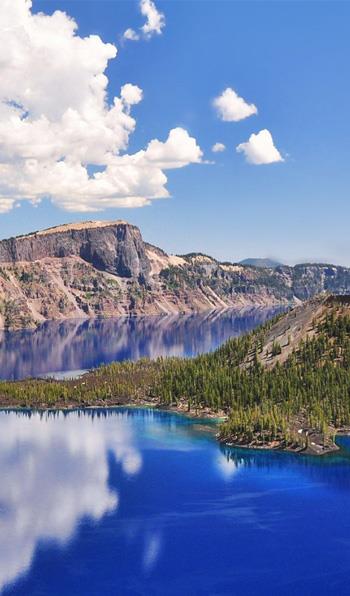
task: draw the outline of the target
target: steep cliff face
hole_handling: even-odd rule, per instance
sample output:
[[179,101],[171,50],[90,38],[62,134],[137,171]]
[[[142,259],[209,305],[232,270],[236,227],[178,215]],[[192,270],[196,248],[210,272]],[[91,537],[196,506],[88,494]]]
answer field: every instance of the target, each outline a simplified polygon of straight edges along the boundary
[[332,293],[342,294],[350,292],[350,269],[345,267],[323,264],[299,264],[295,266],[280,266],[273,268],[265,268],[218,262],[210,257],[200,254],[183,256],[186,266],[170,267],[162,271],[161,275],[169,286],[173,287],[186,285],[194,286],[209,287],[217,294],[222,297],[230,297],[239,296],[247,298],[254,296],[269,296],[268,300],[287,301],[306,300],[324,291]]
[[62,226],[20,237],[0,241],[0,328],[15,328],[31,326],[48,319],[99,317],[135,314],[183,313],[231,307],[270,306],[305,300],[321,292],[350,293],[350,269],[331,265],[307,264],[291,267],[261,268],[230,263],[221,263],[203,253],[180,256],[168,255],[162,250],[144,242],[138,228],[122,221],[110,222],[88,222]]
[[100,271],[105,271],[122,277],[139,279],[141,282],[148,279],[150,269],[148,260],[145,253],[145,247],[139,229],[123,221],[114,222],[87,222],[82,224],[68,225],[16,238],[0,241],[0,263],[34,262],[46,258],[79,257]]

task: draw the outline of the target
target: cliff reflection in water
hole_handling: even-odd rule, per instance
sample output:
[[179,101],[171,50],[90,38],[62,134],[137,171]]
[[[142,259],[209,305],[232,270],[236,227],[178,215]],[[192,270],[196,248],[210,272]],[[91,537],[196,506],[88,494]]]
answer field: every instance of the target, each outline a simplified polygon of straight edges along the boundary
[[11,332],[0,332],[0,378],[13,380],[56,372],[76,371],[92,368],[104,363],[129,359],[135,360],[144,357],[154,358],[161,355],[190,356],[212,350],[232,336],[236,336],[249,331],[273,316],[282,309],[252,309],[242,311],[230,310],[188,315],[178,315],[155,317],[122,317],[115,319],[93,320],[71,320],[60,322],[48,322],[36,329]]

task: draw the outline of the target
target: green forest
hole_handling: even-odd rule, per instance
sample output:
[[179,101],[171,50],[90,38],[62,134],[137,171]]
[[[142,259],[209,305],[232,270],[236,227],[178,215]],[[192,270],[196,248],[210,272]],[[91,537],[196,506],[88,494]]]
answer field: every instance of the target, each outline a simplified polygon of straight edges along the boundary
[[[231,340],[214,353],[187,360],[174,359],[170,362],[161,362],[160,382],[157,390],[163,402],[169,404],[185,398],[189,408],[198,408],[205,405],[216,411],[221,410],[229,412],[229,419],[221,426],[221,437],[236,443],[249,443],[257,438],[262,444],[276,440],[286,445],[296,443],[307,447],[308,433],[299,433],[300,428],[309,428],[320,432],[326,440],[334,435],[335,430],[350,425],[350,315],[338,316],[332,310],[318,326],[314,337],[302,342],[282,366],[277,362],[272,369],[268,369],[259,362],[258,357],[266,327],[241,338]],[[254,356],[249,366],[242,366],[250,352]],[[274,344],[271,355],[278,355],[281,349]]]

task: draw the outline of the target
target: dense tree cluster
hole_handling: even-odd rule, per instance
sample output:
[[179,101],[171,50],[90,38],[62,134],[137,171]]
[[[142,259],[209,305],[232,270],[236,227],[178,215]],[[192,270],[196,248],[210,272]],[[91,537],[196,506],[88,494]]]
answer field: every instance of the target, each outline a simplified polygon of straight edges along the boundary
[[[290,443],[307,444],[308,436],[298,426],[317,430],[326,437],[333,433],[335,428],[350,425],[350,319],[348,315],[338,317],[334,309],[318,327],[315,336],[301,343],[282,366],[278,362],[271,368],[263,367],[257,356],[260,351],[261,339],[264,329],[241,338],[231,340],[214,353],[187,360],[173,359],[171,365],[165,361],[162,366],[161,382],[157,390],[165,404],[187,399],[189,409],[207,406],[216,411],[222,410],[230,412],[229,419],[222,427],[222,436],[235,442],[247,443],[257,438],[263,443],[275,440]],[[281,346],[274,341],[271,357],[280,355]],[[243,365],[249,354],[253,356],[250,366]]]

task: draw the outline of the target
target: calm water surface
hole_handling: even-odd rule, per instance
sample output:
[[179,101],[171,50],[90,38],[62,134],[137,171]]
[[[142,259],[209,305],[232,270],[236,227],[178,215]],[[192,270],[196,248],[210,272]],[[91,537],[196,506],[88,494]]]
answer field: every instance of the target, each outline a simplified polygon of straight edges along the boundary
[[153,317],[120,317],[116,319],[92,320],[81,320],[45,323],[36,330],[9,332],[0,332],[0,378],[12,380],[41,375],[61,376],[65,374],[88,369],[117,360],[136,359],[147,356],[153,358],[161,355],[190,356],[212,350],[229,338],[250,331],[282,309],[252,309],[245,311],[230,310],[200,314]]
[[349,594],[350,556],[350,475],[349,440],[343,439],[344,452],[332,457],[315,459],[278,453],[237,450],[223,451],[203,425],[178,416],[146,410],[114,409],[110,410],[47,415],[0,412],[0,591],[5,595],[37,596],[104,595],[172,595],[277,595],[312,595]]

